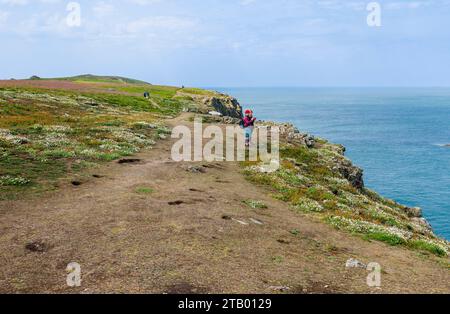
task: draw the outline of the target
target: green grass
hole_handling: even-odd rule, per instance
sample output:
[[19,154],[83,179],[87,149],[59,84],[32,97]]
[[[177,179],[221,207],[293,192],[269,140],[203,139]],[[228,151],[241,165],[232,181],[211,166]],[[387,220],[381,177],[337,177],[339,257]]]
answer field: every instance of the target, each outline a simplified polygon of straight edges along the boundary
[[[412,222],[405,214],[402,206],[391,200],[386,199],[374,192],[367,189],[359,190],[354,188],[336,169],[336,162],[343,156],[336,152],[342,149],[324,141],[316,148],[309,148],[301,146],[280,145],[281,169],[273,173],[259,173],[251,169],[254,164],[246,163],[241,163],[246,179],[255,184],[267,186],[272,190],[275,198],[289,203],[292,210],[300,214],[310,214],[337,228],[368,240],[373,240],[383,242],[393,246],[403,246],[417,250],[430,252],[437,256],[447,256],[446,249],[448,245],[427,233],[423,228]],[[407,239],[427,237],[427,241]]]
[[312,187],[308,189],[307,188],[306,194],[308,198],[318,201],[332,200],[334,199],[334,195],[328,192],[321,189],[319,189],[316,187]]
[[365,235],[364,236],[365,239],[375,240],[386,243],[392,246],[403,245],[407,242],[400,237],[392,234],[380,232],[370,232]]
[[413,240],[408,243],[409,247],[419,250],[426,251],[438,256],[442,257],[446,257],[447,255],[446,251],[438,245],[421,240]]
[[284,258],[281,256],[273,256],[271,259],[273,263],[278,264],[280,264],[284,262]]
[[30,181],[29,180],[19,176],[15,177],[7,175],[0,177],[0,186],[24,186],[30,183]]
[[136,189],[136,193],[141,194],[150,194],[154,192],[155,191],[151,188],[147,187],[139,187],[137,188]]
[[49,78],[44,80],[60,80],[67,81],[82,82],[86,82],[93,83],[91,82],[112,83],[117,83],[140,84],[147,84],[149,83],[143,81],[117,76],[100,76],[96,75],[87,74],[83,75],[80,75],[71,77],[55,78]]
[[[36,79],[45,81],[52,80],[72,81],[79,84],[80,88],[65,90],[58,86],[54,89],[44,87],[14,87],[0,88],[0,175],[3,179],[0,188],[0,199],[14,199],[33,191],[44,191],[56,187],[59,180],[91,167],[123,157],[132,155],[143,149],[152,147],[156,140],[166,137],[172,131],[163,125],[162,120],[167,118],[176,116],[185,108],[196,106],[193,97],[197,95],[210,95],[215,93],[198,89],[182,89],[178,87],[152,85],[142,81],[122,77],[110,76],[80,75],[80,76],[50,79]],[[150,100],[143,97],[144,91],[150,92]],[[181,89],[183,94],[177,94]]]
[[[25,194],[54,189],[60,179],[98,164],[134,154],[142,149],[151,147],[160,134],[169,134],[170,130],[161,125],[161,116],[177,115],[184,105],[178,101],[159,97],[153,103],[142,97],[130,95],[99,93],[88,93],[73,91],[30,88],[0,88],[0,110],[2,117],[0,121],[0,176],[5,176],[5,180],[0,188],[0,199],[16,199]],[[12,184],[15,178],[23,178],[28,184]],[[6,181],[7,176],[13,178]]]
[[294,229],[290,231],[291,234],[295,236],[297,236],[301,233],[300,232],[298,229]]
[[153,85],[128,85],[126,86],[122,86],[116,87],[116,90],[129,93],[134,93],[141,94],[141,95],[145,92],[149,92],[151,97],[152,97],[156,96],[161,98],[170,99],[174,97],[179,89],[180,88],[174,87],[163,86]]
[[216,92],[207,90],[205,90],[197,88],[185,88],[180,90],[184,93],[198,95],[206,96],[210,96],[216,94]]
[[265,205],[262,201],[252,200],[244,200],[243,203],[250,207],[254,209],[266,209],[268,208],[266,204]]
[[[190,95],[175,97],[180,88],[167,86],[151,85],[141,81],[119,77],[84,75],[57,79],[80,83],[80,90],[68,90],[30,87],[10,88],[0,88],[0,176],[5,177],[0,189],[0,199],[15,199],[30,192],[54,189],[60,179],[94,166],[126,156],[132,155],[144,148],[149,148],[160,138],[165,137],[172,132],[161,123],[162,119],[178,115],[184,108],[195,105]],[[183,93],[202,94],[211,94],[198,89],[185,89]],[[141,95],[148,90],[151,95],[149,100]],[[85,86],[89,83],[92,91],[86,92]],[[20,178],[27,183],[20,185]]]

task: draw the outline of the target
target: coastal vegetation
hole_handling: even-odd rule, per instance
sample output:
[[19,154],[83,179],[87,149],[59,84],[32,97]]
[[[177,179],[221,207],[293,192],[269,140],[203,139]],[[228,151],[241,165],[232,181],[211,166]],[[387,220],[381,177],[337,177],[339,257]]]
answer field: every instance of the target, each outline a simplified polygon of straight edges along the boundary
[[[174,99],[177,88],[138,83],[133,80],[123,80],[119,82],[111,77],[80,76],[72,78],[64,78],[61,82],[68,80],[78,82],[68,86],[60,85],[59,81],[47,81],[47,88],[35,87],[31,84],[0,86],[0,200],[13,199],[57,188],[60,180],[82,175],[84,169],[94,167],[99,164],[135,154],[144,148],[150,148],[160,138],[171,132],[165,125],[165,119],[175,116],[192,103],[185,99]],[[141,93],[148,90],[151,94],[149,99],[142,97]]]
[[[57,189],[62,181],[77,182],[88,174],[87,169],[94,169],[101,164],[136,154],[143,149],[150,149],[158,140],[167,138],[171,131],[166,122],[183,112],[194,112],[201,116],[205,123],[237,123],[233,118],[241,115],[242,109],[235,99],[219,93],[193,88],[183,88],[153,85],[139,81],[115,77],[97,77],[88,75],[56,80],[38,79],[23,81],[2,81],[0,87],[0,200],[12,200],[35,196],[47,191]],[[449,243],[435,235],[421,213],[421,209],[409,208],[381,196],[365,187],[362,180],[362,170],[356,167],[344,156],[345,148],[322,139],[301,133],[290,125],[282,124],[283,129],[280,148],[281,168],[274,172],[260,171],[259,162],[242,162],[244,175],[251,182],[269,189],[273,197],[288,204],[293,212],[314,217],[338,229],[361,237],[369,241],[380,241],[393,246],[400,246],[440,257],[448,257]],[[263,212],[268,206],[260,200],[254,198],[241,201],[246,207]],[[152,187],[143,185],[135,188],[135,194],[150,195],[154,192]],[[212,109],[230,117],[214,117],[207,114]],[[143,92],[149,92],[151,97],[143,98]],[[290,234],[299,234],[298,230],[293,229]]]
[[[435,235],[429,225],[423,217],[420,209],[407,207],[385,198],[366,188],[361,184],[362,172],[359,168],[353,166],[349,160],[343,156],[345,149],[340,145],[330,143],[324,139],[315,139],[314,144],[294,143],[289,140],[295,133],[302,137],[295,128],[289,126],[290,131],[285,131],[285,135],[282,139],[280,150],[281,168],[274,172],[264,172],[254,163],[242,163],[247,179],[256,184],[270,187],[273,197],[289,203],[293,211],[303,215],[311,215],[325,222],[338,229],[360,236],[369,241],[374,240],[384,242],[393,246],[402,246],[443,257],[449,256],[449,243]],[[348,175],[355,172],[357,176]]]

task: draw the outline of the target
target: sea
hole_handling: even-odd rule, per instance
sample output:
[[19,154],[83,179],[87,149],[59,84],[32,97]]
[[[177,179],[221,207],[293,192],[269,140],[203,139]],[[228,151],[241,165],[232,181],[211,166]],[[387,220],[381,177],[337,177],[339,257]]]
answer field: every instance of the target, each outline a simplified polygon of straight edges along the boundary
[[450,147],[444,146],[450,143],[450,88],[286,88],[217,88],[210,88],[236,97],[243,106],[254,110],[255,115],[258,119],[292,123],[302,131],[324,138],[332,142],[343,144],[347,149],[346,156],[350,158],[354,164],[364,169],[365,185],[383,195],[407,206],[422,208],[426,219],[431,223],[436,234],[450,241]]

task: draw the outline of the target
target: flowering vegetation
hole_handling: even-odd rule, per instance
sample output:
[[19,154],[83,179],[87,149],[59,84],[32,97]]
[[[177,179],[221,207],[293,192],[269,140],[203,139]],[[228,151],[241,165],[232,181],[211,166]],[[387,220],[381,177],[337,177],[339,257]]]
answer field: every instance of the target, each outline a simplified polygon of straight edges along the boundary
[[304,214],[317,216],[334,227],[363,237],[368,240],[375,240],[384,242],[394,246],[401,245],[439,256],[448,256],[450,247],[448,242],[435,236],[431,229],[423,218],[409,216],[407,208],[393,201],[382,197],[366,188],[356,188],[343,175],[338,169],[340,164],[346,164],[350,162],[342,155],[342,146],[331,144],[324,140],[318,138],[316,146],[307,148],[303,145],[294,145],[282,140],[280,152],[281,167],[278,171],[271,173],[258,172],[259,167],[247,162],[243,163],[245,176],[251,181],[258,184],[269,186],[273,191],[273,196],[290,204],[293,211]]
[[[76,175],[81,175],[84,169],[89,168],[106,161],[110,161],[137,153],[141,150],[151,148],[158,139],[165,138],[170,131],[164,124],[164,120],[177,114],[185,107],[192,105],[188,100],[181,100],[174,98],[177,88],[161,87],[145,84],[93,84],[91,89],[87,83],[71,83],[67,85],[51,82],[52,88],[21,86],[10,86],[0,87],[0,181],[0,199],[13,199],[22,197],[29,192],[34,193],[54,189],[60,180]],[[151,90],[151,98],[145,98],[139,94],[145,90]]]

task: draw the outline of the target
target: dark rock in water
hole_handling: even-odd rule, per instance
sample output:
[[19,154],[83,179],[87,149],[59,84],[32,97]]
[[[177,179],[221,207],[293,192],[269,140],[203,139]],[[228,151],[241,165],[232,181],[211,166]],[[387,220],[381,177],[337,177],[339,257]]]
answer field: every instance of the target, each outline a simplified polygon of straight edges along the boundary
[[445,144],[444,147],[450,147],[450,144]]

